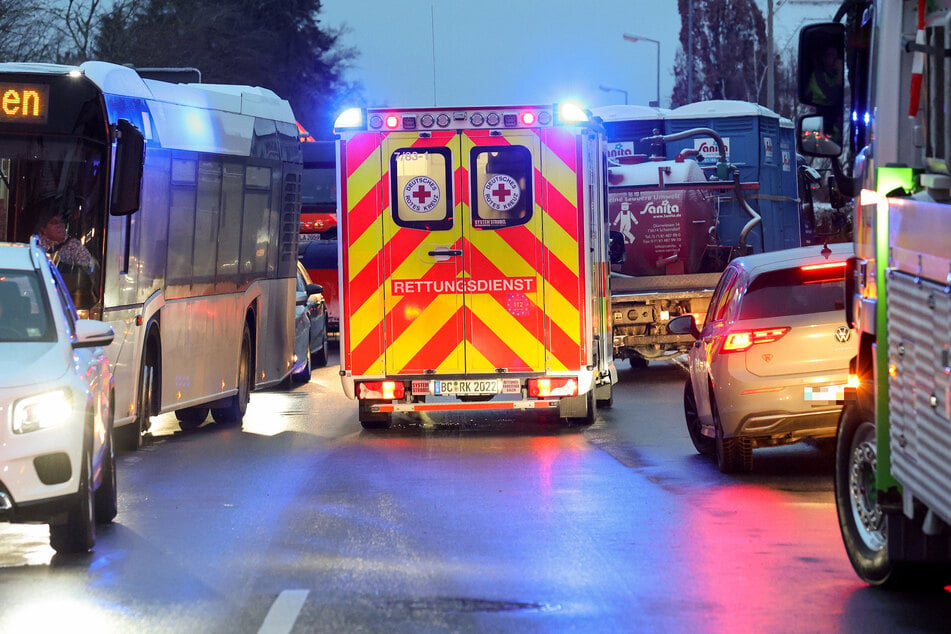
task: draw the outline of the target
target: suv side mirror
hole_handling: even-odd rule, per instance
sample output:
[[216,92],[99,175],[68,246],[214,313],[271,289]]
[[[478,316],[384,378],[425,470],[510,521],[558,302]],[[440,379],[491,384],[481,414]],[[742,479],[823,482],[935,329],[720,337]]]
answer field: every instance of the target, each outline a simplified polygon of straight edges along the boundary
[[131,214],[139,209],[142,179],[144,166],[145,139],[141,132],[129,121],[125,119],[119,119],[117,126],[118,138],[116,144],[115,162],[110,213],[115,216],[122,216]]

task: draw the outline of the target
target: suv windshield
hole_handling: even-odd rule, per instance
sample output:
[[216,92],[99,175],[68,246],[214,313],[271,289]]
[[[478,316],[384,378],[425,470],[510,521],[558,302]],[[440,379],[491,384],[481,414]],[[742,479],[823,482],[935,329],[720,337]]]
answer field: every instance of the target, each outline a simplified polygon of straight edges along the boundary
[[0,342],[47,341],[55,341],[55,329],[52,325],[47,301],[41,286],[41,281],[37,273],[32,271],[0,270]]

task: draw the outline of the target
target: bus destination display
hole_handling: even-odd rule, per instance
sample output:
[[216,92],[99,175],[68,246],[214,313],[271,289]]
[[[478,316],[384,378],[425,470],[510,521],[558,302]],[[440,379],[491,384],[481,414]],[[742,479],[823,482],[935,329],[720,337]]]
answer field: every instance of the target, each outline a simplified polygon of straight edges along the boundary
[[0,123],[31,123],[42,124],[47,123],[49,91],[47,85],[23,84],[0,84]]

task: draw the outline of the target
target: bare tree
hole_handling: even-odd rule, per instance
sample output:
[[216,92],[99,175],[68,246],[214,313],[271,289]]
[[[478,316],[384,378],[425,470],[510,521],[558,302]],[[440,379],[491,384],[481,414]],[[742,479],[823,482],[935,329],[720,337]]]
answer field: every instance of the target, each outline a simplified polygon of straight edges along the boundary
[[[682,48],[676,56],[674,71],[676,79],[672,95],[672,106],[676,107],[692,101],[716,99],[735,99],[759,103],[766,99],[760,84],[768,61],[765,46],[765,20],[754,0],[706,0],[702,3],[691,0],[677,0],[682,22],[680,40]],[[692,95],[688,95],[687,87],[691,80],[693,85]]]
[[59,38],[57,33],[49,28],[50,7],[45,0],[0,0],[0,59],[7,61],[54,61],[59,47]]

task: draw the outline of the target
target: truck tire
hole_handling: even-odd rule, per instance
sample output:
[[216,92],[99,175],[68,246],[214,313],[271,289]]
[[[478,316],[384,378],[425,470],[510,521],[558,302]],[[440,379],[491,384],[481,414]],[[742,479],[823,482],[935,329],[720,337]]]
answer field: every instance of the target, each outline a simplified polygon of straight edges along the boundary
[[696,402],[690,378],[685,381],[684,396],[684,411],[686,424],[689,436],[697,452],[701,455],[712,457],[716,453],[715,439],[701,434],[701,422],[698,415]]
[[840,416],[836,447],[836,460],[834,478],[835,498],[840,529],[847,554],[856,574],[869,585],[895,587],[906,584],[911,575],[908,566],[901,566],[890,560],[887,548],[888,518],[878,503],[875,476],[877,456],[876,429],[872,412],[858,402],[849,402],[844,407]]

